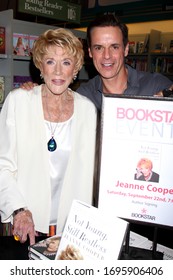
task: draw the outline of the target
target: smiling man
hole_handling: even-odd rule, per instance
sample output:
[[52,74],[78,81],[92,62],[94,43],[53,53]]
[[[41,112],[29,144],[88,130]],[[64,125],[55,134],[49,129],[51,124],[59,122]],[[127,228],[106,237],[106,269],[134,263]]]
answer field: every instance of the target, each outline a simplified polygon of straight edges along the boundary
[[91,99],[99,110],[100,110],[102,102],[102,93],[122,94],[136,96],[152,96],[157,94],[167,88],[171,88],[173,83],[173,82],[166,77],[158,73],[153,73],[138,71],[125,64],[125,58],[128,54],[129,49],[128,36],[128,27],[112,14],[108,14],[97,18],[89,24],[87,31],[87,36],[89,55],[93,60],[93,63],[98,73],[99,74],[86,83],[81,85],[77,90],[81,94],[86,96]]

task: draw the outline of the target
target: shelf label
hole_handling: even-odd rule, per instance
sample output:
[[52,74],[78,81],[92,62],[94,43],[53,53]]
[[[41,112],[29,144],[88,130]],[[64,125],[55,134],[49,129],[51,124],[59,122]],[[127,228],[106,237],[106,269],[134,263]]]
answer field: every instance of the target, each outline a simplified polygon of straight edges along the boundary
[[80,23],[81,11],[81,5],[79,5],[60,0],[19,0],[18,3],[18,11],[23,13],[32,14],[39,16],[51,18],[55,19],[60,20],[77,23]]

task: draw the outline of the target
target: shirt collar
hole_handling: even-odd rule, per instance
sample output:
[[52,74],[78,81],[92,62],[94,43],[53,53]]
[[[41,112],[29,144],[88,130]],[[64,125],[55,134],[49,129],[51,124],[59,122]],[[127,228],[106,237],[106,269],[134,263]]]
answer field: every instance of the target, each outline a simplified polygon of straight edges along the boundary
[[[128,90],[127,88],[126,93],[127,91],[133,89],[134,91],[135,87],[137,89],[139,88],[138,75],[137,71],[130,66],[126,64],[125,67],[127,68],[128,72]],[[104,92],[103,91],[103,85],[100,75],[97,75],[96,78],[97,91],[100,93]]]

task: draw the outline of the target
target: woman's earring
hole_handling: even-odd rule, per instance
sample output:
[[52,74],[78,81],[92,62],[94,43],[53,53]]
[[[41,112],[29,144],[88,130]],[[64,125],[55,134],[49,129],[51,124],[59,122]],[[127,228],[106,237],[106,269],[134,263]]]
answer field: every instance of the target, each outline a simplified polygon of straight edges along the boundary
[[77,76],[78,75],[74,75],[73,80],[76,80]]
[[40,77],[43,81],[44,78],[42,74],[43,73],[40,73]]

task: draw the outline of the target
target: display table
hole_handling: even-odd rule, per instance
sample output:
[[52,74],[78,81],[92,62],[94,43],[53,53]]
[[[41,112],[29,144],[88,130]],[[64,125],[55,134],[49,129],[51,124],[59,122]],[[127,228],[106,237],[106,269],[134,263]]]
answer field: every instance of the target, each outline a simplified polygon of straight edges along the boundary
[[[13,237],[11,236],[0,236],[0,260],[28,260],[28,249],[29,243],[28,241],[22,244],[19,242],[15,241]],[[36,242],[40,241],[41,240],[45,238],[43,237],[36,237]]]
[[[29,242],[26,242],[23,244],[14,240],[13,236],[0,236],[0,260],[28,260],[28,250]],[[138,259],[147,260],[153,259],[152,252],[152,251],[144,249],[129,246],[128,251],[126,247],[124,247],[120,258],[122,260],[140,260]],[[173,249],[172,230],[164,228],[160,228],[158,233],[157,242],[172,249]],[[131,230],[139,234],[143,235],[151,240],[153,240],[153,229],[151,225],[146,226],[146,225],[135,224],[131,224]],[[155,259],[163,259],[163,254],[159,252],[156,252]],[[38,237],[36,237],[36,242],[37,242],[46,238],[42,236]]]
[[149,250],[133,247],[130,246],[128,252],[125,251],[125,249],[124,247],[121,255],[120,260],[154,260],[152,259],[159,260],[163,260],[163,253],[159,252],[156,252],[154,257],[151,250]]
[[[9,236],[7,237],[0,237],[0,260],[28,260],[28,250],[29,242],[25,242],[24,244],[19,243],[21,242],[16,242],[13,237]],[[120,258],[122,260],[135,260],[143,259],[145,260],[152,259],[152,252],[148,250],[141,249],[139,248],[129,247],[129,249],[128,253],[126,252],[124,248]],[[163,255],[162,253],[158,253],[156,257],[156,259],[163,259]],[[38,237],[37,236],[37,241],[41,240],[44,238]]]

